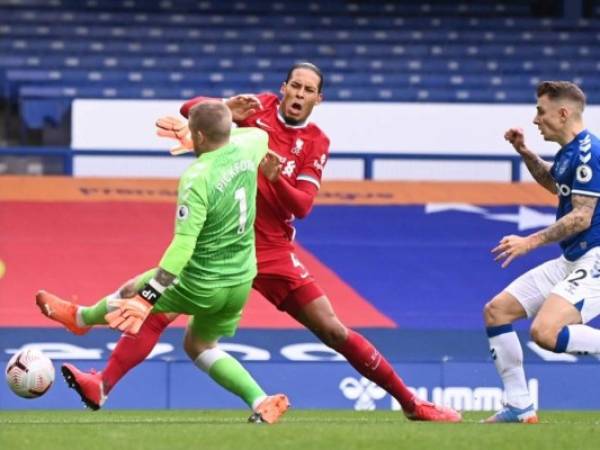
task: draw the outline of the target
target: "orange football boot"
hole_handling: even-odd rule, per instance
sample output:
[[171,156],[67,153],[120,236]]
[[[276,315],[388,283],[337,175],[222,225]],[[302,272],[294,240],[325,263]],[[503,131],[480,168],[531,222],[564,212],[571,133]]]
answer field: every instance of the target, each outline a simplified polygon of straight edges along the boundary
[[282,394],[276,394],[265,398],[258,406],[255,411],[247,421],[254,423],[261,423],[265,422],[269,424],[272,424],[278,421],[283,414],[287,411],[290,405],[289,401],[286,395]]
[[44,315],[53,320],[60,323],[72,333],[78,335],[84,335],[92,328],[88,326],[81,327],[77,325],[76,318],[77,310],[78,306],[73,303],[63,300],[55,295],[41,289],[36,295],[36,304]]
[[462,418],[461,414],[453,409],[422,400],[416,399],[415,402],[415,409],[410,413],[405,412],[406,417],[410,420],[417,421],[444,422],[461,422]]

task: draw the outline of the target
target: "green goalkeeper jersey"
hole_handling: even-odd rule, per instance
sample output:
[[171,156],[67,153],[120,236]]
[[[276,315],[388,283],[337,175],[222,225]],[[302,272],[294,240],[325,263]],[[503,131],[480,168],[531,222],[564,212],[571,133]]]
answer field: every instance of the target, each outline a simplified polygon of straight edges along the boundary
[[254,226],[256,211],[257,169],[268,148],[268,135],[258,128],[239,128],[232,131],[230,142],[217,150],[202,154],[184,173],[180,180],[178,192],[178,202],[175,226],[175,235],[197,237],[193,254],[179,275],[178,283],[193,291],[195,286],[202,289],[236,285],[253,279],[257,273],[256,264]]

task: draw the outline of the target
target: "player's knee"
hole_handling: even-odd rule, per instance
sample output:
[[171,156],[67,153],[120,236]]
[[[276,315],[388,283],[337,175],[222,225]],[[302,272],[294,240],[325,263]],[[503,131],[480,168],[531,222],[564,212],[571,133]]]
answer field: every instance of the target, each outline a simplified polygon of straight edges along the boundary
[[206,350],[217,347],[217,341],[211,342],[204,341],[194,336],[193,333],[188,330],[185,335],[183,345],[184,350],[188,356],[192,361],[196,361],[199,355]]
[[189,331],[185,333],[183,345],[184,350],[188,356],[194,362],[203,349],[199,347],[198,343],[194,339],[191,333]]
[[505,316],[504,311],[499,301],[498,302],[496,297],[484,305],[483,313],[484,319],[486,326],[490,326],[503,325],[507,323],[507,320]]
[[557,331],[552,327],[545,324],[534,322],[531,327],[530,331],[530,335],[533,341],[538,345],[544,349],[554,351],[556,347]]
[[192,361],[193,361],[198,357],[199,353],[187,335],[184,339],[183,346],[185,352]]

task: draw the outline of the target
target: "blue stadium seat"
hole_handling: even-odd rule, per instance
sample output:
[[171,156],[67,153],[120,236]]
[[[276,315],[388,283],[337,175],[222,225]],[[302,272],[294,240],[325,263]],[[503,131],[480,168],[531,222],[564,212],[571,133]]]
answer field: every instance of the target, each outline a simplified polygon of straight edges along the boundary
[[[185,98],[190,94],[211,92],[217,95],[228,95],[244,90],[277,90],[292,62],[309,59],[324,69],[327,99],[361,101],[531,102],[531,85],[546,78],[576,79],[588,91],[590,102],[597,100],[600,47],[600,20],[584,20],[574,23],[566,19],[532,17],[527,4],[514,0],[456,2],[452,0],[390,2],[383,0],[360,2],[334,0],[327,2],[293,2],[262,0],[222,0],[218,1],[170,0],[166,2],[146,2],[139,0],[13,0],[0,4],[0,81],[3,97],[13,104],[20,99],[32,124],[41,122],[29,108],[34,101],[57,102],[51,120],[59,120],[64,97],[99,95],[107,97],[142,98]],[[594,0],[593,17],[600,17],[600,0]]]

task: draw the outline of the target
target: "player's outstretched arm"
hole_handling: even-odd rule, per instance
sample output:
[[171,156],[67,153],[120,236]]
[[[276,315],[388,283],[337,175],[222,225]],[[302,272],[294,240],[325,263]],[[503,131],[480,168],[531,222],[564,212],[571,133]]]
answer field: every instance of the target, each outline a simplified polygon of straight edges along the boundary
[[186,122],[178,118],[170,116],[158,118],[155,124],[156,128],[156,132],[158,136],[176,139],[178,144],[170,149],[170,153],[173,155],[177,155],[190,152],[193,150],[193,144],[188,126]]
[[232,120],[237,123],[241,122],[250,116],[256,113],[257,109],[262,109],[261,103],[257,96],[253,94],[241,94],[229,98],[225,100],[225,104],[228,106],[232,114]]
[[154,306],[164,292],[181,272],[191,257],[196,243],[196,236],[176,234],[161,260],[157,272],[151,280],[131,298],[116,300],[117,309],[105,315],[109,327],[133,334],[137,334]]
[[[255,94],[239,94],[223,100],[231,111],[233,122],[237,123],[241,122],[253,114],[259,109],[262,109],[262,105],[260,100]],[[185,102],[180,109],[180,113],[187,118],[192,107],[201,102],[209,99],[213,100],[213,98],[200,96],[193,98]]]
[[525,143],[523,130],[519,128],[511,128],[505,133],[504,138],[512,145],[522,158],[531,174],[537,183],[555,195],[557,192],[557,187],[550,171],[552,164],[543,160],[534,152],[527,147]]
[[502,268],[506,267],[516,258],[525,254],[534,249],[546,244],[558,242],[583,231],[590,227],[593,215],[598,199],[597,197],[593,197],[580,195],[572,195],[573,210],[567,214],[550,226],[544,229],[525,237],[513,235],[503,237],[498,245],[491,251],[496,255],[495,260],[505,260],[502,264]]
[[153,307],[164,291],[174,280],[177,277],[161,268],[158,268],[156,275],[132,298],[127,298],[116,301],[118,308],[104,316],[107,321],[110,328],[117,329],[134,335],[138,333]]

